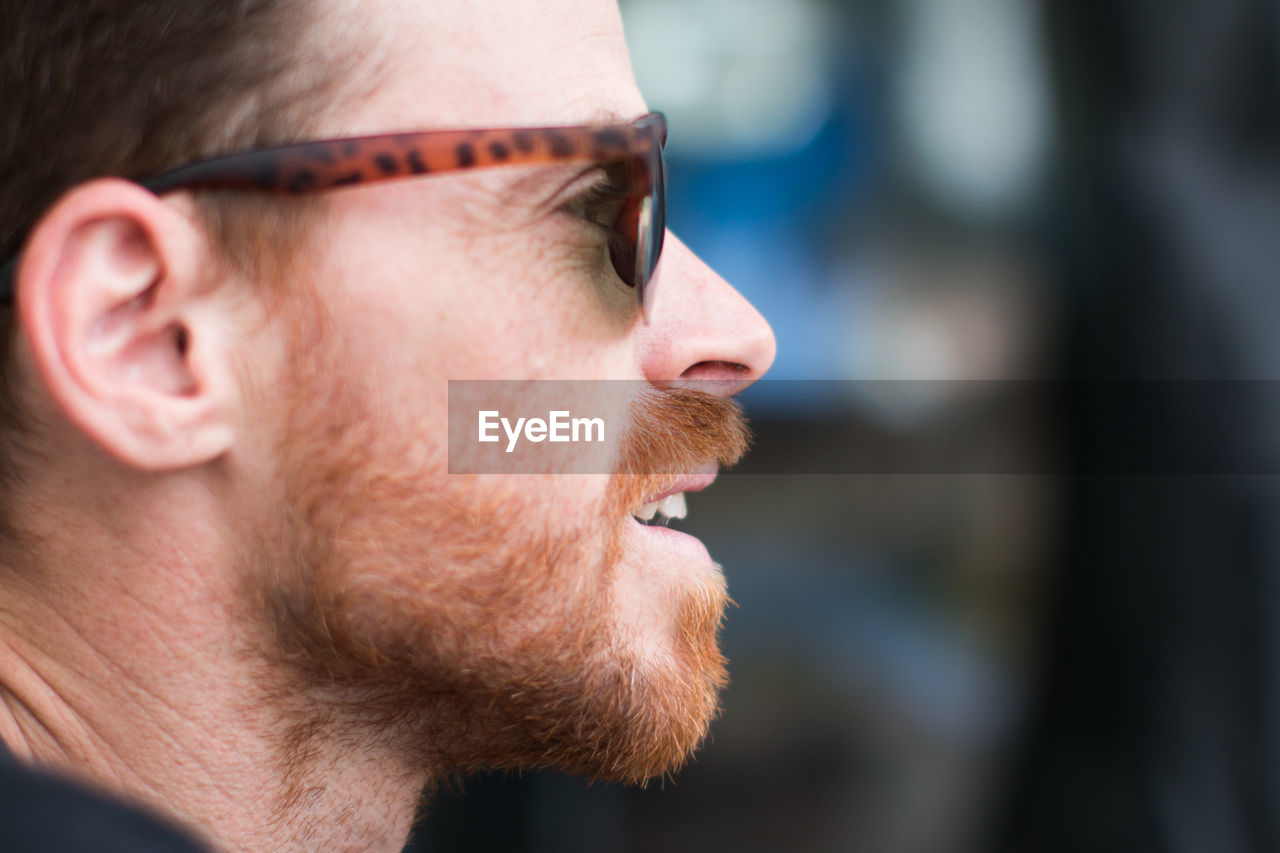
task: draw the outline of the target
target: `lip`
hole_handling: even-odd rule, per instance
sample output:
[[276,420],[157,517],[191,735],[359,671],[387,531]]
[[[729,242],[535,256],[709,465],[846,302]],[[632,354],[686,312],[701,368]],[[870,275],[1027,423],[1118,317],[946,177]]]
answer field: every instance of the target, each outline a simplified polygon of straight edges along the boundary
[[714,565],[707,548],[701,540],[690,534],[661,525],[646,525],[632,517],[628,526],[629,542],[643,565],[648,566],[650,571],[661,562],[675,558],[680,566]]
[[698,492],[707,488],[714,482],[718,474],[718,464],[713,462],[696,472],[681,477],[675,481],[665,490],[645,498],[640,505],[642,506],[659,501],[669,496],[680,493]]

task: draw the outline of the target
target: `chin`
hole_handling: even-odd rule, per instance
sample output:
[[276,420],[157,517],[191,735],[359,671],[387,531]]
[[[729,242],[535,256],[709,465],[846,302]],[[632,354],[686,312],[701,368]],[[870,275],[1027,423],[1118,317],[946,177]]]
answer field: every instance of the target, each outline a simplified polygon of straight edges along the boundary
[[719,697],[727,681],[727,664],[719,646],[719,633],[729,601],[724,576],[697,539],[662,526],[648,526],[628,521],[627,538],[638,546],[628,551],[619,568],[615,611],[620,624],[616,630],[621,650],[614,665],[627,681],[615,687],[617,694],[625,697],[623,719],[628,731],[620,732],[598,756],[597,766],[576,768],[596,778],[633,783],[677,771],[701,744],[719,710]]
[[[342,695],[339,711],[404,747],[406,762],[446,773],[547,767],[602,780],[638,783],[679,769],[705,738],[727,676],[717,637],[728,599],[723,575],[698,540],[677,531],[586,510],[553,521],[542,506],[507,496],[478,501],[474,491],[428,496],[406,488],[391,499],[325,500],[338,516],[309,511],[303,572],[270,591],[275,636],[286,640],[282,660],[307,678],[311,694]],[[430,531],[409,520],[423,517],[439,519]],[[380,547],[352,549],[350,543],[378,542]]]
[[719,708],[720,695],[727,682],[727,665],[719,646],[719,633],[729,601],[724,576],[697,539],[661,526],[646,526],[629,518],[622,523],[616,558],[607,568],[608,590],[598,590],[591,602],[578,602],[575,630],[552,632],[540,646],[576,650],[541,662],[526,661],[530,671],[555,672],[556,676],[542,683],[521,682],[520,722],[513,724],[523,741],[510,743],[506,754],[483,755],[471,768],[531,769],[550,768],[603,781],[638,784],[679,770],[703,742]]

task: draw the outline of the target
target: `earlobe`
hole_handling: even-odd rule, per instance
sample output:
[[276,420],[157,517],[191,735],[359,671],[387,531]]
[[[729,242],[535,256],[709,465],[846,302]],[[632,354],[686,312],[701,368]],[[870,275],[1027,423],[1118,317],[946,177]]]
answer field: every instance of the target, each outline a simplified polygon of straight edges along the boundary
[[232,437],[230,412],[234,399],[233,375],[218,344],[218,313],[209,305],[208,247],[201,232],[185,214],[141,187],[121,180],[103,179],[80,186],[58,202],[32,232],[18,270],[16,298],[21,329],[47,391],[67,419],[106,452],[130,466],[146,470],[171,470],[204,464],[228,450]]

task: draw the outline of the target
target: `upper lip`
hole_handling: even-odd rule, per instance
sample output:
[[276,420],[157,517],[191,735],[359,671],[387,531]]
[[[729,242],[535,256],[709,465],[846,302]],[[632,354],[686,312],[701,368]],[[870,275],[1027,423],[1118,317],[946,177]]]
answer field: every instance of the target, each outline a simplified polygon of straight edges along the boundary
[[668,488],[645,499],[642,505],[658,502],[665,498],[675,494],[700,491],[710,486],[717,477],[718,469],[718,464],[710,463],[699,471],[679,477]]

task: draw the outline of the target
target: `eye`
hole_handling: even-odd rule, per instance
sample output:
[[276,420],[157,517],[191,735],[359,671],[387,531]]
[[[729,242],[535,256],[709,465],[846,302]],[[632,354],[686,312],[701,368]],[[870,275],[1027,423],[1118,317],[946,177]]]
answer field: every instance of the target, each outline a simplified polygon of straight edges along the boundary
[[606,230],[610,237],[612,250],[612,241],[622,239],[616,234],[615,225],[630,197],[630,189],[624,182],[606,173],[568,203],[563,206],[563,210],[576,218],[583,220]]

